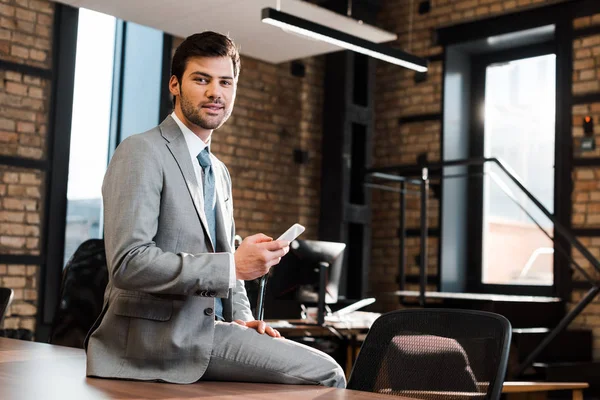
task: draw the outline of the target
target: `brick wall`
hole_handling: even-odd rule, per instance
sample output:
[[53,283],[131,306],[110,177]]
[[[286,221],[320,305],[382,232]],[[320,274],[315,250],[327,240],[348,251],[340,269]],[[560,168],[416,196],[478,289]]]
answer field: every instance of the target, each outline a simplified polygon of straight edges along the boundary
[[[572,196],[573,207],[572,222],[573,226],[579,228],[600,228],[600,167],[580,167],[574,169],[572,174],[574,185]],[[573,80],[573,96],[600,93],[600,35],[592,35],[579,38],[573,42],[574,51],[573,58],[574,63]],[[574,158],[600,157],[600,125],[600,103],[576,104],[572,110],[572,130],[574,154]],[[573,323],[574,327],[594,329],[594,339],[595,359],[600,358],[600,299],[596,298]],[[595,122],[594,133],[596,144],[596,151],[581,152],[579,148],[581,139],[584,135],[582,124],[586,115],[592,116]],[[592,26],[600,26],[600,13],[577,19],[573,23],[574,31]],[[596,258],[600,259],[600,237],[581,237],[581,241]],[[595,279],[599,279],[600,275],[575,249],[572,257]],[[573,292],[573,302],[581,299],[585,293],[584,289]],[[584,281],[583,276],[577,272],[573,276],[574,281]]]
[[46,0],[1,0],[0,5],[0,55],[3,60],[27,64],[40,67],[49,67],[51,62],[51,44],[54,3]]
[[[215,133],[215,151],[229,168],[233,179],[234,212],[238,233],[243,236],[258,232],[277,237],[296,221],[307,227],[304,238],[317,238],[320,196],[321,154],[324,58],[305,59],[306,73],[304,77],[291,76],[289,63],[274,65],[243,57],[236,104],[231,120],[220,130]],[[310,151],[308,164],[300,165],[294,163],[293,154],[295,148]]]
[[[0,155],[44,160],[46,156],[46,138],[49,108],[50,82],[41,78],[7,70],[0,70]],[[40,170],[0,165],[0,254],[39,255],[41,223],[43,219],[45,174]],[[47,69],[51,67],[51,44],[54,3],[42,0],[0,0],[0,60]],[[0,264],[0,286],[12,288],[15,292],[13,303],[2,327],[13,329],[22,328],[34,330],[37,300],[39,265],[14,265]]]
[[[290,72],[290,63],[274,65],[243,56],[236,101],[232,115],[228,122],[213,134],[212,150],[227,166],[232,176],[234,209],[237,232],[243,237],[260,232],[276,238],[296,221],[308,228],[302,237],[316,239],[318,234],[320,191],[322,117],[323,97],[324,57],[318,57],[301,60],[306,66],[305,77],[293,77]],[[309,151],[309,162],[301,165],[294,163],[293,153],[296,148]],[[179,39],[174,41],[174,48],[180,43]]]

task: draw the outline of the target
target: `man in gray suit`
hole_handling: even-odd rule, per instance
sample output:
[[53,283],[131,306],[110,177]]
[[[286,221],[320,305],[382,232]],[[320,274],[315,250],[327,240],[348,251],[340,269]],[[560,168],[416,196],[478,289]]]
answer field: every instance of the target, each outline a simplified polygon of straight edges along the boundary
[[91,376],[186,383],[202,380],[221,380],[299,384],[319,384],[338,387],[346,386],[343,371],[333,359],[322,352],[282,338],[278,332],[252,316],[243,281],[261,277],[287,253],[289,242],[273,240],[262,233],[247,237],[234,253],[233,239],[235,234],[230,176],[226,167],[210,151],[211,134],[230,117],[235,98],[240,62],[238,51],[230,39],[213,31],[189,36],[175,51],[169,88],[174,97],[174,112],[158,126],[147,132],[129,137],[119,145],[109,165],[103,185],[105,243],[109,274],[102,313],[86,338],[87,374]]

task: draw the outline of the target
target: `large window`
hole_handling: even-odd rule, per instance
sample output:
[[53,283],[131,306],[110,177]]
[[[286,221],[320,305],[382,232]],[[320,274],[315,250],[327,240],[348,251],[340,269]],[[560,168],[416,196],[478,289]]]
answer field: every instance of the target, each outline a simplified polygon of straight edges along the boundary
[[116,18],[86,9],[80,9],[79,16],[72,119],[67,198],[67,217],[65,237],[64,265],[81,243],[90,238],[102,238],[102,213],[101,186],[108,159],[115,45]]
[[[438,30],[440,44],[445,42],[442,156],[443,160],[471,159],[468,166],[444,168],[444,176],[453,177],[442,182],[440,222],[440,286],[443,291],[549,296],[564,296],[571,292],[571,274],[568,256],[571,252],[569,241],[559,233],[556,224],[568,228],[571,220],[572,158],[570,128],[572,54],[571,21],[558,19],[550,9],[540,8],[521,15],[507,15],[492,21],[484,20]],[[515,182],[499,167],[490,158],[497,158],[517,178]]]
[[64,265],[82,242],[91,238],[103,238],[101,186],[109,159],[118,143],[132,134],[143,132],[155,126],[159,121],[159,109],[162,83],[161,78],[163,63],[163,32],[144,26],[119,20],[111,16],[80,8],[77,42],[67,198],[67,217],[65,233]]
[[[554,53],[490,65],[486,68],[485,86],[484,153],[485,157],[497,157],[513,170],[527,189],[552,213],[554,206],[555,98],[556,94],[556,58]],[[525,195],[494,164],[486,165],[484,183],[483,255],[482,284],[553,285],[553,243],[535,222],[552,237],[552,224]]]

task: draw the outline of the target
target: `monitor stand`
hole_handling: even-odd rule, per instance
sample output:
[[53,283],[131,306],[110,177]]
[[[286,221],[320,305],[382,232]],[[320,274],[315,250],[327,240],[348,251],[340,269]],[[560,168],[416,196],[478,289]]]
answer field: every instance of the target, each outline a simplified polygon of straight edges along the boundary
[[323,262],[319,262],[319,287],[317,315],[317,325],[323,326],[325,322],[325,313],[326,293],[327,271],[331,264],[321,261]]
[[[319,288],[317,308],[317,324],[306,323],[302,323],[302,325],[313,325],[324,326],[325,322],[326,287],[327,279],[327,271],[330,266],[328,262],[321,261],[319,264]],[[267,273],[260,279],[257,303],[257,320],[263,320],[264,316],[264,298],[266,289]]]
[[326,302],[326,294],[327,272],[330,265],[329,263],[322,261],[318,263],[319,273],[319,286],[317,306],[317,322],[315,323],[307,322],[303,321],[299,322],[292,322],[292,325],[315,326],[325,326]]

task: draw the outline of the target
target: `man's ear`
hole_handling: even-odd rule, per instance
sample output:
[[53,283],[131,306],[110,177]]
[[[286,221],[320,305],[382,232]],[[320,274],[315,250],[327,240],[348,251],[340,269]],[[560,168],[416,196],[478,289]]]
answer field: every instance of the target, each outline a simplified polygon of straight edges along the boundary
[[179,96],[180,94],[180,85],[178,80],[176,76],[172,75],[169,82],[169,87],[170,93],[174,96]]

